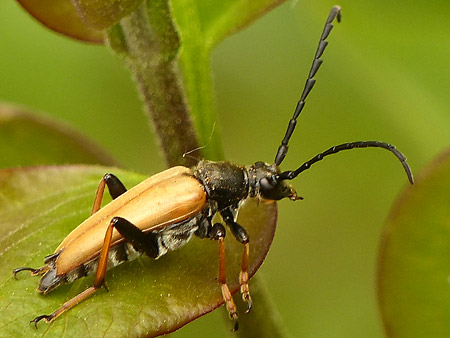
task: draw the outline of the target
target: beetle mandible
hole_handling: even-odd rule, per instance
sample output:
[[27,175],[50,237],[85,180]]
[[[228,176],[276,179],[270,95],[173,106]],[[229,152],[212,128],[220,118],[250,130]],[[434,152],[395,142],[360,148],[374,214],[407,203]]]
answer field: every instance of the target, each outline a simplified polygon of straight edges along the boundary
[[[218,280],[229,315],[234,321],[234,329],[238,328],[236,307],[226,282],[224,237],[226,229],[222,223],[213,223],[214,214],[219,214],[238,242],[243,243],[243,256],[239,278],[242,297],[247,303],[247,312],[251,309],[252,303],[248,285],[249,237],[244,227],[236,222],[237,211],[242,203],[248,198],[279,200],[286,198],[294,201],[300,199],[293,187],[287,183],[328,155],[355,148],[376,147],[391,151],[400,161],[412,185],[413,181],[412,173],[404,155],[392,145],[378,141],[362,141],[346,143],[334,146],[310,159],[295,170],[280,171],[279,167],[287,154],[289,142],[308,95],[315,83],[314,77],[322,62],[321,57],[327,45],[326,39],[333,27],[332,22],[341,18],[340,6],[334,6],[327,18],[305,86],[275,157],[274,164],[258,162],[248,166],[239,166],[229,162],[200,161],[194,168],[178,167],[171,168],[151,177],[129,190],[112,173],[104,175],[97,190],[91,215],[65,238],[52,255],[45,257],[44,266],[36,269],[27,267],[16,268],[13,272],[14,276],[21,271],[28,270],[33,275],[43,275],[37,291],[47,294],[61,284],[71,282],[81,277],[95,273],[93,285],[65,303],[50,315],[40,315],[32,320],[36,327],[40,320],[50,322],[104,286],[108,260],[112,266],[134,258],[143,253],[155,259],[186,244],[194,236],[217,240],[219,247],[219,273]],[[101,208],[105,185],[113,199],[109,204]],[[85,249],[79,252],[79,246]]]

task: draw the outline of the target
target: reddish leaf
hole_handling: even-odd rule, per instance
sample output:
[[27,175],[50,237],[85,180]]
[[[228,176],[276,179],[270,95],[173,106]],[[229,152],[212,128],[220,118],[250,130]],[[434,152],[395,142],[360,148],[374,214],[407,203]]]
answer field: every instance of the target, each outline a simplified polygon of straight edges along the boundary
[[70,0],[17,0],[30,14],[46,26],[51,29],[57,32],[70,37],[87,42],[100,44],[103,43],[103,32],[96,28],[88,27],[81,19],[75,8]]

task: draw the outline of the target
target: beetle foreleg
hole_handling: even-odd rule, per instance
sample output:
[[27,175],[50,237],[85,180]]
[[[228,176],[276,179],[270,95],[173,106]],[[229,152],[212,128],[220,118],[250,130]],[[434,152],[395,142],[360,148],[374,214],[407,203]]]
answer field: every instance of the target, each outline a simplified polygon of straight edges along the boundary
[[219,248],[219,271],[218,280],[220,284],[223,298],[230,317],[234,322],[233,332],[238,329],[238,318],[237,309],[228,286],[226,282],[226,260],[224,239],[226,234],[224,226],[220,223],[216,223],[211,229],[209,234],[211,239],[218,240]]
[[241,270],[239,277],[240,283],[240,290],[242,295],[242,299],[246,302],[247,302],[247,309],[245,313],[249,313],[252,307],[252,300],[250,294],[248,282],[249,281],[248,272],[249,250],[250,250],[249,246],[249,242],[245,242],[247,243],[244,243],[244,252],[242,257]]
[[248,267],[250,250],[249,245],[249,237],[246,230],[239,224],[234,221],[234,217],[232,212],[230,209],[226,209],[221,212],[222,217],[225,222],[230,229],[234,236],[238,241],[244,245],[244,249],[242,258],[240,276],[239,274],[240,285],[240,289],[242,296],[243,301],[247,303],[247,308],[246,313],[250,312],[252,305],[252,300],[250,294],[248,282],[249,281],[248,272]]
[[106,173],[103,177],[100,182],[96,193],[94,202],[91,215],[100,209],[104,193],[105,186],[107,184],[110,195],[114,199],[122,194],[127,191],[127,190],[121,181],[114,175],[110,173]]

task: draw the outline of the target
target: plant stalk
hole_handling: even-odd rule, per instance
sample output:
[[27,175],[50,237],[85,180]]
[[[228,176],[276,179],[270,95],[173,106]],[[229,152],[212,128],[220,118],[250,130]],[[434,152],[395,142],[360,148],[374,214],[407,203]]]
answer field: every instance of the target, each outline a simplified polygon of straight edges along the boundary
[[144,3],[128,16],[121,20],[119,25],[114,26],[108,33],[108,41],[113,50],[123,57],[136,82],[146,110],[150,117],[165,160],[168,166],[182,165],[191,166],[197,162],[189,156],[183,157],[184,153],[199,147],[198,140],[184,95],[177,66],[177,56],[180,43],[176,29],[173,22],[170,8],[167,0],[153,0]]

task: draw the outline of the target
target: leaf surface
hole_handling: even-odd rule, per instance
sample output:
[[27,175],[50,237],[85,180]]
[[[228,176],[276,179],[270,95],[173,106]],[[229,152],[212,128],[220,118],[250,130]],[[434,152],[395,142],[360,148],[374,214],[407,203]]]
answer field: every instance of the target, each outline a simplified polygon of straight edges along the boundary
[[[109,291],[102,289],[51,323],[40,322],[37,330],[28,322],[36,316],[51,313],[63,303],[92,284],[93,277],[87,277],[60,287],[45,296],[35,293],[39,279],[23,271],[15,281],[11,270],[23,266],[40,267],[45,256],[51,254],[68,233],[89,215],[98,181],[105,172],[115,172],[129,188],[143,180],[143,176],[112,168],[85,166],[50,166],[0,171],[0,255],[2,262],[0,269],[0,330],[4,336],[38,336],[135,337],[153,336],[172,331],[223,304],[220,288],[217,281],[218,265],[218,246],[216,241],[194,238],[184,247],[174,252],[170,252],[156,261],[145,257],[121,265],[108,271],[106,279]],[[276,215],[276,203],[260,203],[250,200],[241,210],[238,220],[248,230],[251,240],[251,262],[249,271],[252,276],[264,259],[274,235]],[[242,247],[229,232],[226,239],[228,284],[233,292],[237,292]],[[236,302],[242,301],[236,297]]]

